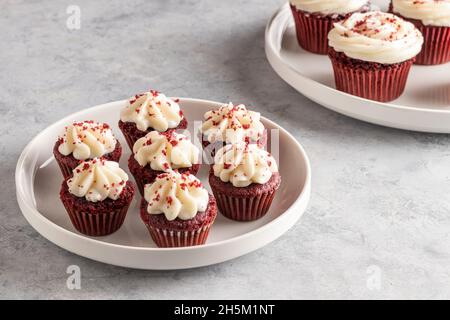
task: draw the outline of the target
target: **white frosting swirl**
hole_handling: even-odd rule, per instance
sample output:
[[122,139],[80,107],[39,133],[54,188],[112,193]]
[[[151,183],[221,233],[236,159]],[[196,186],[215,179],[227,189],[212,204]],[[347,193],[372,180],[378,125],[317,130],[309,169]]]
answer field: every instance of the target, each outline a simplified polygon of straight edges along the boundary
[[159,171],[168,171],[172,169],[185,168],[191,167],[194,164],[199,163],[199,150],[185,135],[176,133],[172,131],[165,133],[160,133],[156,131],[152,131],[144,137],[137,140],[133,147],[134,159],[144,168],[148,163],[152,169]]
[[154,183],[146,185],[144,191],[144,199],[148,202],[147,211],[150,214],[164,214],[168,221],[172,221],[178,218],[182,220],[188,220],[194,218],[198,212],[204,212],[207,208],[209,200],[209,196],[208,191],[204,188],[199,180],[195,176],[186,173],[182,174],[175,171],[172,171],[158,175]]
[[392,14],[377,11],[365,13],[355,13],[345,20],[335,23],[333,28],[328,35],[329,44],[336,52],[344,52],[348,57],[365,61],[387,64],[399,63],[410,59],[416,56],[421,50],[423,39],[422,35],[414,25]]
[[248,140],[255,142],[261,138],[264,132],[264,127],[260,120],[260,113],[247,110],[244,104],[234,105],[230,102],[229,104],[226,104],[215,110],[208,111],[204,115],[205,120],[202,126],[201,130],[203,134],[210,143],[217,141],[224,141],[228,143],[234,143],[250,139]]
[[450,27],[450,0],[392,0],[393,7],[393,11],[405,17],[422,21],[423,25],[439,26]]
[[274,172],[278,172],[278,167],[274,158],[266,151],[254,144],[238,143],[240,144],[229,144],[220,149],[215,156],[213,168],[214,174],[215,176],[220,178],[223,182],[231,182],[236,187],[245,187],[253,183],[263,184],[268,182]]
[[73,122],[72,125],[65,127],[64,135],[60,138],[61,142],[57,150],[62,154],[66,156],[73,154],[73,157],[78,160],[84,160],[103,156],[111,152],[115,149],[117,141],[112,132],[108,124],[91,121],[85,121],[81,122]]
[[95,158],[93,159],[79,164],[73,171],[73,177],[68,180],[67,183],[70,193],[78,197],[84,197],[89,201],[93,202],[102,201],[108,198],[114,200],[118,199],[124,188],[128,179],[128,175],[119,166],[118,162],[108,161],[103,159]]
[[299,10],[308,12],[313,13],[321,13],[326,15],[335,14],[345,14],[356,11],[360,9],[364,6],[368,4],[368,0],[290,0],[290,3]]
[[150,127],[160,132],[168,131],[168,129],[177,127],[183,118],[183,116],[178,103],[173,100],[168,98],[163,94],[153,90],[151,91],[136,95],[129,100],[128,104],[121,112],[121,120],[124,122],[131,122],[135,123],[137,128],[142,131],[146,131]]

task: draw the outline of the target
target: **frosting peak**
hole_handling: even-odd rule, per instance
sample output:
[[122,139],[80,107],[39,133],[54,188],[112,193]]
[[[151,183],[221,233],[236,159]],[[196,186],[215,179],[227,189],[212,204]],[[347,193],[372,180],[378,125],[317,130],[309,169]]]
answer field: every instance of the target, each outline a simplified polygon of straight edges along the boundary
[[260,120],[260,113],[247,110],[244,104],[234,105],[230,102],[229,104],[226,104],[217,109],[206,112],[204,116],[204,122],[201,129],[202,133],[210,143],[217,141],[223,141],[229,143],[233,143],[246,140],[256,142],[261,138],[264,132],[264,127]]
[[368,0],[290,0],[291,5],[295,7],[300,10],[312,13],[321,13],[326,15],[339,14],[345,14],[356,11],[368,4]]
[[399,14],[405,17],[422,21],[423,25],[441,26],[446,27],[450,27],[450,0],[393,0],[392,3],[394,12]]
[[390,64],[399,63],[410,59],[416,56],[421,50],[423,39],[421,32],[412,24],[392,14],[375,11],[364,13],[355,13],[346,19],[340,22],[334,23],[334,28],[328,33],[329,44],[336,52],[343,52],[347,56],[354,59],[385,64]]
[[63,135],[60,139],[61,143],[58,148],[58,151],[65,156],[72,154],[75,159],[80,160],[84,160],[103,156],[113,151],[115,148],[117,140],[115,138],[109,125],[105,123],[100,123],[92,121],[84,121],[80,122],[73,122],[72,125],[65,127],[65,131]]
[[176,133],[172,131],[161,133],[153,130],[144,137],[137,140],[133,147],[134,159],[144,168],[148,163],[152,169],[159,171],[168,171],[172,169],[187,168],[199,162],[199,150],[185,135]]
[[278,167],[274,158],[266,151],[260,148],[255,144],[238,143],[240,144],[229,144],[220,149],[215,156],[213,168],[214,174],[215,176],[220,178],[223,182],[231,182],[236,187],[245,187],[253,183],[263,184],[268,182],[274,172],[278,172]]
[[168,98],[163,94],[157,91],[151,90],[151,91],[136,95],[129,100],[127,105],[121,112],[121,121],[126,122],[131,122],[135,123],[137,128],[142,131],[146,131],[148,128],[152,128],[160,132],[168,131],[168,129],[177,127],[183,118],[183,115],[177,102],[174,100]]
[[154,183],[146,185],[144,191],[144,199],[148,202],[147,211],[150,214],[164,214],[168,221],[172,221],[178,218],[182,220],[188,220],[194,218],[198,212],[204,212],[207,208],[209,200],[209,196],[208,191],[204,188],[199,180],[194,176],[188,173],[181,174],[175,171],[172,171],[158,175]]
[[70,193],[78,197],[84,197],[89,201],[93,202],[102,201],[108,198],[115,200],[119,198],[128,180],[128,175],[119,166],[118,162],[108,161],[103,159],[95,158],[85,162],[81,162],[73,171],[73,177],[66,181],[69,188]]

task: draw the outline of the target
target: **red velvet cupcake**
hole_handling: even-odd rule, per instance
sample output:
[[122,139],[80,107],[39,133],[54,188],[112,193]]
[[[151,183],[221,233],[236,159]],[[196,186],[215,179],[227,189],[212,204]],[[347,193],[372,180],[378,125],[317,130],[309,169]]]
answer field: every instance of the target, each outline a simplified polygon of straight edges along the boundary
[[392,0],[389,11],[406,20],[414,24],[424,37],[424,44],[421,52],[417,55],[415,64],[424,65],[434,65],[446,63],[450,61],[450,0]]
[[392,14],[375,11],[377,12],[359,13],[353,14],[348,18],[334,25],[328,36],[330,45],[329,54],[333,67],[335,77],[336,89],[350,94],[377,101],[384,102],[396,99],[403,93],[411,66],[416,56],[421,50],[423,38],[420,32],[410,23]]
[[175,171],[160,174],[153,183],[145,186],[145,192],[141,204],[141,217],[149,231],[152,238],[158,247],[180,247],[200,245],[205,243],[212,225],[217,215],[216,203],[214,197],[208,193],[199,180],[194,176],[187,173],[181,174]]
[[366,0],[336,0],[332,1],[328,0],[290,0],[290,4],[295,23],[298,43],[304,49],[310,52],[318,54],[327,54],[328,50],[328,43],[327,36],[329,32],[333,27],[333,23],[343,20],[355,12],[365,12],[370,10],[370,3]]
[[119,162],[121,156],[122,148],[118,140],[115,138],[109,125],[105,123],[99,123],[92,121],[84,121],[82,122],[73,122],[73,124],[65,127],[65,132],[54,145],[53,152],[55,158],[65,179],[71,178],[73,170],[84,160],[92,159],[96,157],[102,157],[107,160]]
[[281,183],[281,179],[275,159],[266,151],[260,148],[255,144],[239,143],[241,144],[229,144],[219,150],[215,156],[215,163],[211,168],[209,179],[210,186],[216,199],[219,210],[223,215],[233,220],[242,221],[249,221],[256,220],[264,216],[268,211],[275,196],[275,194]]
[[243,104],[235,105],[231,103],[223,105],[220,108],[206,112],[204,115],[204,121],[201,128],[200,137],[207,156],[215,154],[215,150],[217,150],[229,143],[235,143],[245,141],[249,143],[256,143],[263,148],[267,141],[267,133],[260,119],[260,113],[248,110]]
[[69,215],[71,221],[76,230],[88,236],[103,236],[108,235],[118,230],[122,225],[126,216],[128,209],[134,195],[134,188],[127,175],[119,166],[117,162],[107,161],[103,159],[96,158],[81,163],[73,171],[73,177],[63,182],[60,193],[60,198]]
[[121,118],[118,125],[124,135],[131,150],[132,150],[135,142],[139,139],[143,137],[148,133],[152,131],[164,132],[171,130],[186,129],[188,124],[178,104],[178,100],[173,100],[167,97],[163,94],[153,90],[149,90],[151,91],[136,95],[129,100],[126,107],[121,112]]
[[153,182],[158,174],[176,169],[181,173],[188,172],[196,176],[200,166],[199,157],[199,150],[185,135],[170,131],[162,133],[153,130],[144,137],[137,140],[133,147],[133,154],[130,156],[128,164],[130,171],[134,177],[141,195],[144,195],[144,186]]

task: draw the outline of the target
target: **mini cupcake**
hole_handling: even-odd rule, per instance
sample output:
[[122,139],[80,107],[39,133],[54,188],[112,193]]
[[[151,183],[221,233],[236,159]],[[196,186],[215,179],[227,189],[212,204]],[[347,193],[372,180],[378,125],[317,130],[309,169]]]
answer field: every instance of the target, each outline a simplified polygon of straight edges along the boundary
[[162,133],[153,130],[144,137],[137,140],[133,147],[133,154],[130,156],[128,164],[130,171],[135,178],[139,191],[143,195],[144,186],[153,182],[159,174],[176,169],[181,173],[189,172],[194,175],[198,172],[200,166],[199,161],[199,149],[191,143],[191,142],[184,134],[178,134],[173,131]]
[[275,159],[266,151],[260,148],[255,144],[240,143],[227,145],[218,151],[214,158],[215,163],[211,168],[209,179],[210,186],[216,199],[219,210],[223,215],[231,219],[239,221],[250,221],[259,219],[266,214],[270,207],[275,194],[281,183],[281,179]]
[[201,128],[202,140],[203,147],[211,150],[214,155],[214,148],[218,149],[229,143],[235,143],[245,141],[249,143],[256,143],[260,146],[266,145],[267,135],[264,126],[260,120],[260,113],[247,110],[244,104],[234,105],[230,102],[214,110],[209,111],[204,114],[204,121]]
[[118,230],[123,223],[128,209],[134,195],[134,188],[127,175],[119,166],[118,162],[108,161],[104,159],[95,158],[81,163],[73,171],[73,177],[63,182],[60,193],[60,198],[66,209],[73,225],[79,232],[89,236],[104,236],[112,233]]
[[148,133],[152,131],[165,132],[169,130],[183,129],[187,129],[187,121],[181,110],[177,100],[173,100],[167,97],[163,94],[153,90],[136,95],[129,100],[127,105],[121,112],[121,117],[119,122],[119,126],[125,137],[130,148],[133,149],[133,145],[138,139],[143,137]]
[[355,12],[367,12],[370,8],[370,4],[368,0],[290,0],[290,4],[296,27],[297,39],[300,46],[304,49],[310,52],[320,54],[327,54],[328,50],[328,43],[327,36],[329,32],[333,27],[333,23],[343,20]]
[[450,0],[391,0],[390,11],[391,12],[414,24],[422,34],[424,38],[424,44],[422,50],[416,58],[415,64],[426,65],[433,65],[442,64],[450,61]]
[[335,24],[328,36],[330,48],[329,54],[334,70],[336,88],[341,91],[368,99],[384,102],[396,99],[403,93],[411,65],[413,64],[416,55],[420,52],[423,42],[423,38],[419,30],[412,24],[392,14],[377,11],[365,13],[355,13],[348,18]]
[[108,124],[91,121],[84,121],[80,122],[75,122],[71,125],[66,127],[63,136],[60,136],[53,149],[53,153],[65,179],[72,177],[72,170],[76,168],[82,160],[92,159],[96,157],[102,157],[108,160],[118,162],[121,156],[122,150],[120,143],[114,136]]
[[141,203],[141,218],[147,227],[152,238],[158,247],[179,247],[200,245],[205,243],[212,225],[217,215],[216,203],[214,197],[204,188],[199,180],[194,176],[188,173],[179,173],[175,171],[159,174],[153,184],[147,184],[145,187],[144,197]]

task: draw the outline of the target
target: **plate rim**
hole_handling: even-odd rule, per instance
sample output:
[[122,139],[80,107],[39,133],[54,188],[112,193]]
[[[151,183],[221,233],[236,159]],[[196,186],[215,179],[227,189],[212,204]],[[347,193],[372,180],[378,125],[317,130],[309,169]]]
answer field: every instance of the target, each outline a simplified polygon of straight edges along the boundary
[[[285,33],[287,27],[292,25],[293,21],[291,13],[289,3],[285,3],[275,11],[266,24],[265,33],[265,47],[266,57],[271,66],[280,78],[296,90],[309,99],[330,110],[364,121],[376,124],[399,129],[427,132],[440,133],[450,133],[450,129],[439,128],[432,128],[424,124],[423,127],[414,127],[393,121],[387,118],[378,122],[368,115],[356,113],[336,107],[329,106],[319,102],[312,96],[300,90],[288,80],[292,75],[284,75],[282,70],[276,65],[281,64],[301,80],[313,84],[323,91],[332,93],[332,94],[354,100],[358,103],[365,104],[372,104],[368,108],[378,107],[380,111],[401,112],[425,115],[445,115],[447,119],[450,115],[450,110],[422,108],[419,107],[380,102],[356,96],[343,92],[312,79],[304,75],[281,57],[273,36],[277,32]],[[275,26],[275,21],[279,18],[280,19]],[[275,32],[272,28],[276,28]]]
[[[298,218],[281,233],[269,242],[271,242],[283,234],[293,226],[298,220],[306,209],[310,200],[312,172],[309,158],[303,147],[294,136],[281,126],[271,120],[261,116],[266,122],[282,130],[295,144],[304,158],[305,166],[305,182],[303,188],[298,196],[290,206],[280,215],[271,221],[249,232],[228,239],[206,244],[199,246],[172,248],[141,247],[111,243],[73,232],[62,227],[48,219],[36,208],[26,200],[26,195],[21,184],[24,162],[36,140],[38,140],[45,132],[63,124],[67,118],[75,118],[79,115],[93,109],[97,111],[108,107],[114,104],[121,104],[127,100],[117,100],[83,109],[63,117],[40,131],[23,149],[18,159],[15,170],[16,197],[21,211],[29,224],[42,236],[46,239],[70,252],[98,261],[113,264],[75,252],[50,239],[39,230],[29,218],[28,215],[38,218],[40,222],[63,233],[66,236],[71,237],[76,240],[88,241],[88,242],[98,246],[103,246],[114,249],[115,248],[125,250],[140,251],[152,253],[158,253],[184,251],[182,252],[204,250],[237,242],[264,232],[266,229],[282,222],[300,202],[303,201],[305,209],[299,214]],[[192,98],[178,97],[182,101],[208,103],[214,105],[219,105],[223,103],[210,100]],[[181,268],[168,268],[171,269],[183,269]],[[249,252],[259,249],[259,247]],[[25,206],[27,210],[22,209]]]

